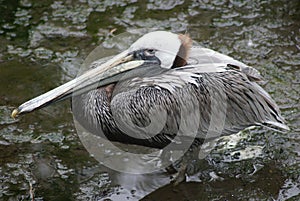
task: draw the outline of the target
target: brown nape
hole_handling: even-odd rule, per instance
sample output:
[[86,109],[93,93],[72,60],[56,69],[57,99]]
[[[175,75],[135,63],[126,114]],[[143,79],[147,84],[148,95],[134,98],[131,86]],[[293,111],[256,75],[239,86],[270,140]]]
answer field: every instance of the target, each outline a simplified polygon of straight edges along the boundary
[[189,36],[188,34],[179,34],[178,36],[182,43],[176,57],[172,66],[172,68],[180,67],[186,65],[187,63],[187,61],[192,44],[192,40]]
[[105,88],[105,89],[108,99],[109,103],[111,100],[112,94],[115,87],[115,86],[114,82],[113,84],[106,85]]

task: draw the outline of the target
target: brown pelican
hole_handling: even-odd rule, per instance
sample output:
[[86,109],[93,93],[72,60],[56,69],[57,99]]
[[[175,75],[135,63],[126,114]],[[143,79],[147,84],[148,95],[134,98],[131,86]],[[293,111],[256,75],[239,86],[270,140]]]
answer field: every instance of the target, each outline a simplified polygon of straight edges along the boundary
[[[205,137],[214,137],[218,135],[207,136],[207,132],[211,129],[221,135],[228,135],[236,133],[250,126],[264,126],[277,129],[289,130],[288,129],[277,105],[267,92],[256,83],[263,80],[257,70],[230,57],[203,47],[192,45],[192,39],[187,35],[179,34],[163,31],[155,31],[144,35],[123,52],[104,62],[94,62],[90,70],[63,85],[24,103],[12,112],[12,117],[30,112],[74,95],[72,110],[76,118],[83,126],[96,135],[104,136],[110,140],[130,144],[134,144],[158,148],[163,148],[175,139],[180,130],[180,126],[188,114],[197,112],[198,116],[188,120],[195,120],[185,127],[192,127],[196,124],[197,132],[195,138],[198,143]],[[152,119],[165,122],[161,128],[152,133],[147,133],[143,128],[151,124]],[[210,128],[211,116],[217,117],[216,128]],[[133,135],[127,123],[132,123],[137,132]],[[192,136],[187,131],[180,134],[182,138]],[[182,106],[187,107],[185,117],[181,114]],[[153,110],[165,112],[161,115],[156,113],[152,116]],[[128,121],[121,123],[119,119]]]

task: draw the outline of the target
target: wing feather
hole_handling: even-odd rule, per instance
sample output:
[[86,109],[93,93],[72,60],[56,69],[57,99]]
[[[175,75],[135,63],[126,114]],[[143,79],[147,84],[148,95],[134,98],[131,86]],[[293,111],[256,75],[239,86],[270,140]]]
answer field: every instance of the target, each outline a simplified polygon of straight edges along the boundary
[[[180,127],[184,119],[189,119],[191,126],[198,124],[197,135],[200,138],[205,138],[208,132],[212,127],[212,117],[219,118],[217,113],[224,113],[224,122],[220,135],[229,135],[254,125],[263,125],[267,126],[271,125],[275,128],[284,129],[288,129],[284,122],[277,105],[266,92],[239,69],[233,68],[227,68],[227,64],[222,66],[218,64],[214,71],[203,71],[203,67],[208,68],[208,65],[202,65],[193,67],[191,66],[174,69],[165,72],[160,75],[148,76],[144,78],[136,79],[132,82],[128,82],[129,88],[122,82],[122,90],[116,91],[116,95],[111,102],[111,107],[114,112],[122,117],[126,117],[131,122],[142,127],[147,127],[152,123],[153,119],[158,118],[160,123],[165,123],[158,133],[168,136],[174,136],[180,131]],[[196,121],[192,121],[188,116],[182,116],[182,107],[187,107],[191,114],[196,112],[198,116]],[[150,111],[156,109],[159,111],[151,118]],[[165,111],[167,116],[160,118],[161,111]],[[187,132],[183,135],[189,136],[193,135]],[[219,94],[224,94],[223,99],[220,98]],[[213,99],[218,99],[214,104]],[[144,136],[147,132],[143,133],[139,133]],[[222,122],[221,118],[218,122]],[[149,138],[154,136],[148,136]]]

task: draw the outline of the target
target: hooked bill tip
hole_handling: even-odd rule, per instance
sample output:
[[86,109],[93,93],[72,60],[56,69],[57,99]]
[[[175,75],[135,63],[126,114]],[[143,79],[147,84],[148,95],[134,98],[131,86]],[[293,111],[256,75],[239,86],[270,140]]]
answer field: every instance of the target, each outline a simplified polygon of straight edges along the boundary
[[19,110],[18,109],[14,109],[11,114],[11,117],[15,119],[18,114],[19,114]]

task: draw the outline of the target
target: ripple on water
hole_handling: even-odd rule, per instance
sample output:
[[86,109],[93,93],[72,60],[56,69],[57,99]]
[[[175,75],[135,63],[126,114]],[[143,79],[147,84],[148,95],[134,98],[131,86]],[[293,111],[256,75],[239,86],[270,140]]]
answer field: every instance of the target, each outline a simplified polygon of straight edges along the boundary
[[[0,198],[5,195],[5,196],[9,196],[14,199],[17,199],[23,196],[27,196],[28,191],[30,183],[35,185],[36,181],[33,174],[32,175],[31,167],[33,164],[33,158],[32,154],[19,154],[18,157],[18,162],[16,163],[13,162],[7,163],[0,169],[1,184],[3,187],[2,191],[0,194]],[[13,186],[11,185],[18,186],[18,192],[16,195],[15,189],[11,187]]]
[[36,57],[36,58],[40,59],[51,60],[53,55],[53,51],[43,47],[39,47],[39,48],[34,49],[34,51],[33,51]]
[[95,174],[92,179],[89,180],[81,183],[79,188],[80,190],[79,192],[75,193],[76,200],[95,200],[100,199],[118,191],[118,187],[117,186],[113,188],[111,187],[110,186],[111,181],[109,177],[108,173],[98,173],[100,174]]
[[300,190],[300,177],[299,177],[297,182],[290,180],[291,179],[286,180],[281,190],[280,191],[277,199],[278,201],[289,200],[290,198],[297,199],[297,197],[300,198],[299,194]]
[[176,7],[177,6],[182,5],[184,2],[184,0],[150,0],[148,4],[147,5],[147,9],[152,10],[170,10]]
[[15,18],[16,16],[14,23],[14,24],[21,25],[25,27],[29,26],[30,25],[30,21],[29,20],[33,17],[30,15],[30,11],[26,9],[22,9],[18,8],[17,12],[15,14]]

